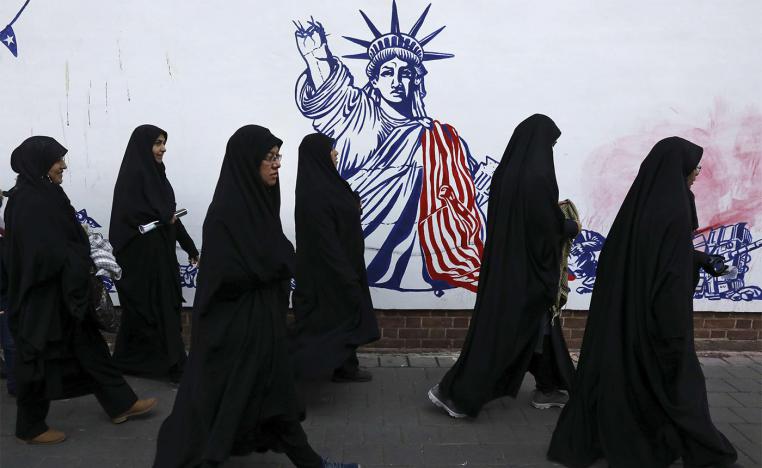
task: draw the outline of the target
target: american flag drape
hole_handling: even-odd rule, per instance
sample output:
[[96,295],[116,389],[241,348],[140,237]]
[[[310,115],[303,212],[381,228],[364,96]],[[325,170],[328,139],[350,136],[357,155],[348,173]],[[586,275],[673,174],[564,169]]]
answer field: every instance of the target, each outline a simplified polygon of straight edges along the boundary
[[457,287],[462,287],[473,291],[477,290],[483,243],[480,237],[481,220],[475,201],[476,192],[472,178],[469,172],[464,149],[456,130],[451,126],[434,121],[431,128],[422,133],[421,141],[423,154],[423,179],[418,226],[418,232],[427,270],[433,279],[440,280]]

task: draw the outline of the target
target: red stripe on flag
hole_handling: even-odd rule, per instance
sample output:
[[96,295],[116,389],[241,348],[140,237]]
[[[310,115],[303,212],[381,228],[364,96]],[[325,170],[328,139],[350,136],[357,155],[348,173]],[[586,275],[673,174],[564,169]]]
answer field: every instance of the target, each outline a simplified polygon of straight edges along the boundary
[[435,121],[431,129],[424,131],[421,140],[423,155],[424,173],[420,204],[419,237],[427,270],[433,279],[444,281],[451,285],[476,291],[479,275],[480,259],[483,249],[483,243],[480,237],[481,221],[475,203],[475,188],[468,169],[465,153],[457,133],[453,127]]

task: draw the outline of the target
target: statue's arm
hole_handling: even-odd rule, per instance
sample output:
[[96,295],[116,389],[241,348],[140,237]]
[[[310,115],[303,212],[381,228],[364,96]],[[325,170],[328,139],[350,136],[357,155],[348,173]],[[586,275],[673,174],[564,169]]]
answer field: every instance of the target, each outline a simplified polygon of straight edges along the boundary
[[314,89],[319,89],[322,84],[327,80],[330,75],[334,61],[327,44],[325,31],[321,23],[311,19],[305,26],[300,23],[294,22],[296,27],[295,36],[297,48],[307,66],[307,72],[312,82]]

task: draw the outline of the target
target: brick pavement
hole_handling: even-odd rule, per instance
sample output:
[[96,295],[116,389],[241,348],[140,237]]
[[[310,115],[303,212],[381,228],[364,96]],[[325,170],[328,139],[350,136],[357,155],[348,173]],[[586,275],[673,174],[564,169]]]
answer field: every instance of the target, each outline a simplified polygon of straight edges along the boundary
[[[355,384],[335,384],[325,381],[307,382],[300,385],[308,410],[308,417],[304,424],[313,445],[320,453],[335,459],[360,462],[367,468],[378,466],[434,467],[461,466],[544,467],[559,466],[545,461],[545,453],[559,410],[536,410],[527,405],[534,380],[528,374],[517,400],[503,398],[487,405],[477,420],[452,420],[428,403],[425,391],[438,381],[454,360],[452,355],[365,355],[360,359],[374,374],[374,382]],[[132,468],[149,467],[153,458],[157,429],[170,410],[175,391],[168,383],[128,378],[140,396],[155,396],[161,399],[156,415],[149,418],[132,420],[122,425],[112,425],[92,396],[52,403],[48,423],[66,432],[69,438],[63,444],[47,447],[32,447],[17,442],[13,435],[15,404],[3,391],[0,400],[0,468],[71,468],[75,467]],[[709,401],[714,422],[738,448],[740,466],[762,467],[762,353],[701,357],[709,394]],[[267,453],[230,459],[225,468],[291,467],[285,455]],[[605,462],[599,461],[594,467],[606,467]]]

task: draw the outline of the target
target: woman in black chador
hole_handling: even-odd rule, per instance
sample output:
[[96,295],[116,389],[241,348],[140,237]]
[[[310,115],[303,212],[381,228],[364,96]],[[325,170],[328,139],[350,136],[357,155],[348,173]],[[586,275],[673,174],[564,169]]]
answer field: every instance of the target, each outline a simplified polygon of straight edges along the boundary
[[247,125],[235,132],[228,142],[218,183],[203,226],[204,260],[199,272],[193,315],[191,352],[172,412],[162,425],[159,433],[154,468],[214,467],[222,463],[231,455],[245,455],[255,451],[282,450],[297,467],[357,466],[327,463],[311,449],[300,423],[305,414],[295,390],[286,334],[289,285],[292,274],[294,255],[293,247],[283,234],[279,215],[280,197],[278,178],[281,141],[262,126]]
[[316,132],[305,137],[300,146],[296,188],[296,287],[293,298],[295,318],[295,343],[293,355],[297,376],[310,376],[327,369],[333,370],[333,381],[371,381],[371,373],[359,369],[356,351],[358,346],[378,340],[379,332],[368,286],[364,256],[364,239],[360,221],[360,207],[358,197],[338,174],[335,163],[338,152],[333,147],[333,139]]
[[45,421],[51,400],[69,398],[93,393],[114,423],[124,422],[127,418],[150,411],[156,404],[156,399],[138,400],[118,369],[112,365],[107,345],[98,330],[90,297],[90,287],[94,266],[90,257],[90,245],[83,229],[76,221],[75,212],[61,186],[66,165],[63,158],[67,150],[51,137],[35,136],[26,140],[12,152],[11,167],[18,175],[16,186],[11,195],[5,212],[6,230],[4,259],[7,264],[10,323],[17,349],[15,373],[17,381],[17,405],[16,436],[29,444],[54,444],[66,439],[63,432],[48,428]]
[[[115,187],[109,235],[117,261],[123,269],[122,279],[116,282],[117,289],[122,309],[122,321],[115,344],[114,361],[125,373],[153,377],[168,377],[174,381],[179,381],[186,359],[185,347],[182,338],[180,311],[183,300],[175,248],[178,241],[192,263],[197,263],[199,253],[180,220],[174,217],[176,207],[174,191],[166,176],[163,160],[167,138],[166,131],[151,125],[141,125],[133,131],[124,156]],[[138,226],[157,220],[163,224],[141,236]]]
[[[711,422],[704,378],[694,349],[692,296],[695,285],[692,232],[698,225],[689,185],[697,174],[702,148],[679,137],[670,137],[657,143],[643,162],[612,226],[601,254],[571,401],[561,413],[547,457],[571,467],[587,467],[603,456],[615,468],[667,467],[681,457],[685,467],[710,467],[731,465],[736,459],[736,451]],[[707,265],[712,275],[718,272]]]
[[458,361],[437,386],[428,391],[430,400],[453,417],[477,416],[483,405],[493,399],[504,396],[516,397],[527,369],[534,374],[538,388],[532,395],[532,405],[539,409],[563,405],[568,397],[560,389],[568,389],[573,367],[560,329],[559,320],[552,320],[551,307],[555,304],[559,288],[562,243],[578,234],[579,226],[574,220],[566,220],[558,205],[558,193],[553,158],[553,146],[561,133],[549,116],[536,114],[524,120],[516,129],[492,178],[488,211],[486,240],[475,307],[466,339]]

